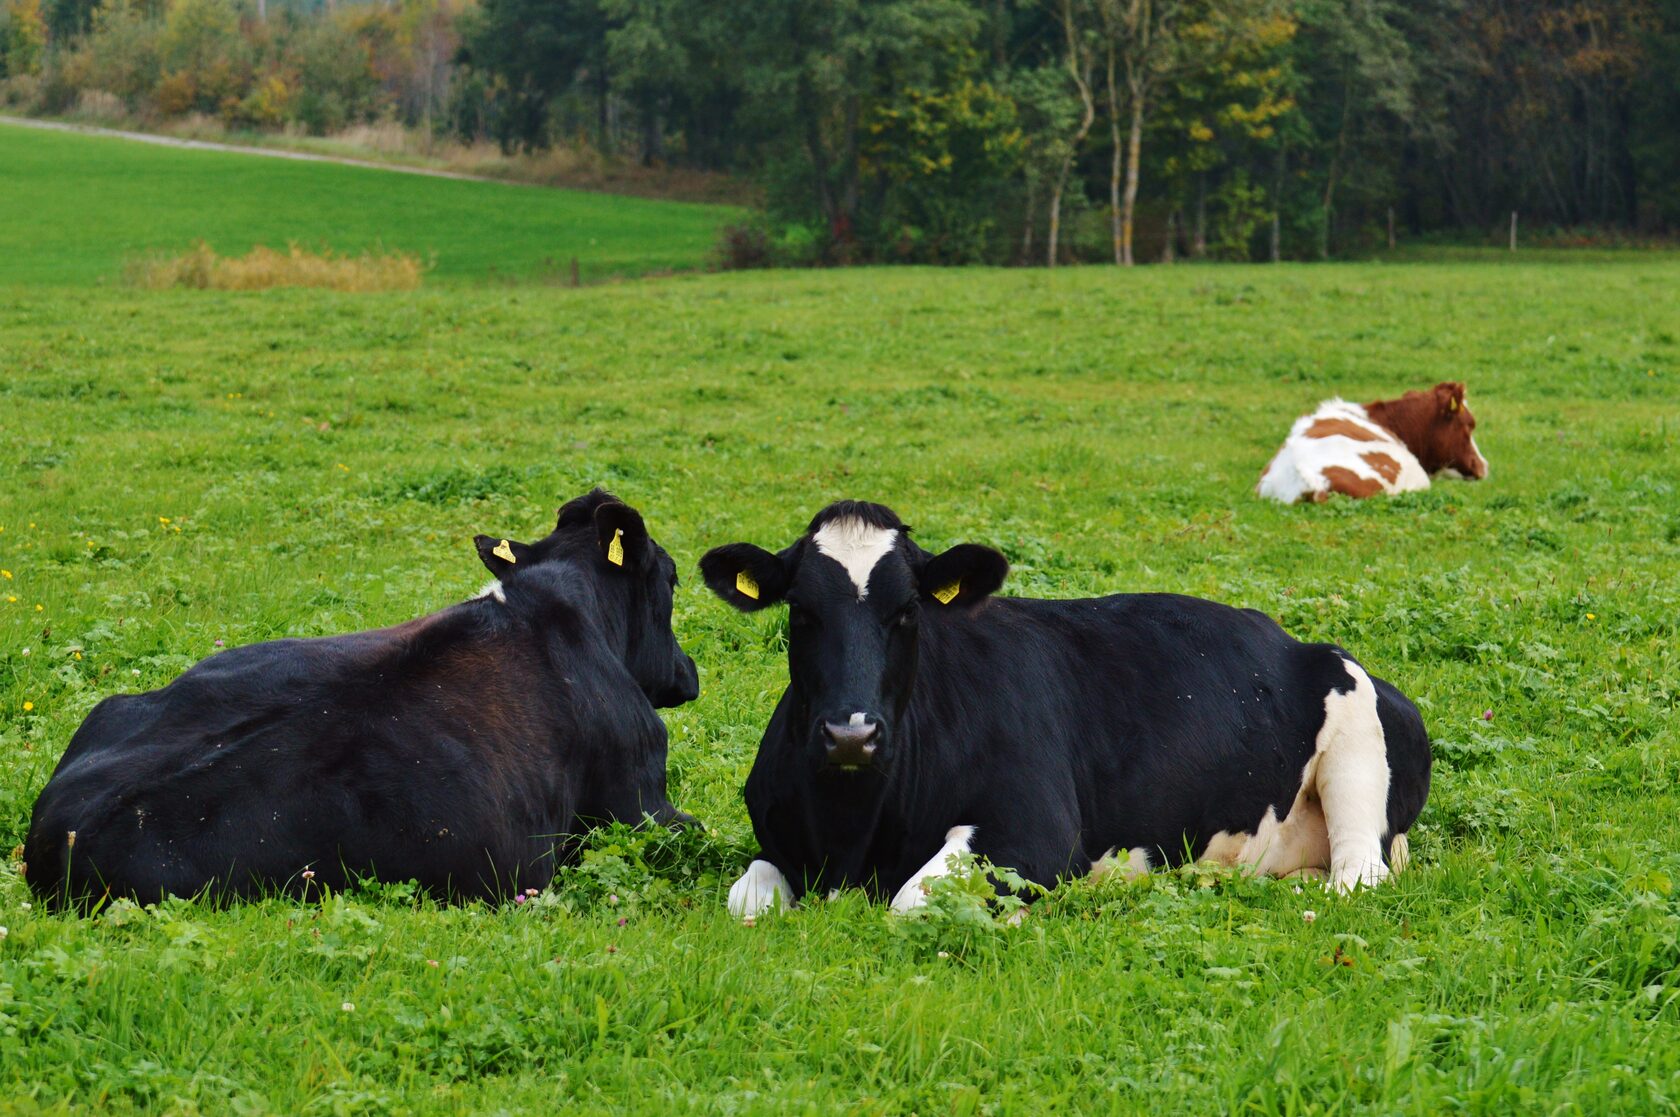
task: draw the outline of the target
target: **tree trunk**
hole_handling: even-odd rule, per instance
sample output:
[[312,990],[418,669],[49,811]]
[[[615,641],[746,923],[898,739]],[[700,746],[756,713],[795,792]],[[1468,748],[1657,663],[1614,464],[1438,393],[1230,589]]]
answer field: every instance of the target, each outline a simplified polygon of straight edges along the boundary
[[1322,220],[1320,232],[1319,255],[1321,260],[1328,260],[1331,225],[1333,218],[1333,202],[1347,139],[1351,109],[1351,95],[1344,91],[1344,101],[1336,146],[1329,165],[1325,189],[1322,201]]
[[1128,137],[1124,195],[1122,199],[1121,236],[1121,263],[1125,266],[1134,266],[1133,244],[1136,199],[1138,191],[1139,165],[1141,146],[1141,136],[1144,118],[1144,91],[1140,86],[1133,90],[1130,132]]
[[1197,191],[1196,208],[1191,250],[1192,257],[1198,260],[1205,259],[1207,252],[1207,177],[1204,171],[1197,174]]
[[1111,237],[1114,262],[1118,265],[1128,262],[1125,258],[1122,213],[1121,184],[1123,162],[1116,71],[1116,52],[1111,39],[1107,52],[1106,85],[1108,115],[1110,126],[1112,152],[1110,174]]
[[1269,259],[1273,264],[1281,261],[1281,198],[1286,168],[1286,149],[1280,145],[1275,159],[1270,228],[1269,249]]
[[1072,9],[1071,0],[1062,0],[1061,14],[1067,49],[1066,61],[1070,74],[1078,89],[1083,109],[1080,127],[1071,142],[1058,174],[1051,198],[1050,224],[1047,248],[1047,266],[1054,268],[1057,261],[1061,198],[1074,161],[1095,119],[1095,103],[1091,88],[1091,66],[1081,66],[1083,54],[1078,45],[1078,30]]
[[1021,248],[1019,260],[1022,265],[1029,264],[1032,258],[1035,227],[1035,215],[1039,177],[1035,174],[1028,176]]

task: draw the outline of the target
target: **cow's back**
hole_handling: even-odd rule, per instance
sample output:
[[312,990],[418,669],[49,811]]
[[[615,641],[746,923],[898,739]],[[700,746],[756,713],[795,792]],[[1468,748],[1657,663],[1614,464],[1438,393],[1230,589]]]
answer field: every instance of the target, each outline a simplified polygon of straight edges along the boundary
[[[408,865],[427,888],[470,894],[494,891],[497,874],[528,875],[529,841],[486,842],[485,835],[553,835],[567,812],[559,767],[540,758],[554,740],[536,717],[483,726],[437,674],[407,673],[405,649],[382,648],[368,633],[314,640],[283,640],[230,650],[202,662],[157,692],[109,697],[95,708],[74,736],[35,806],[25,851],[29,883],[43,897],[80,897],[105,891],[150,900],[204,890],[237,895],[297,883],[306,868],[318,885],[342,886],[386,866]],[[523,755],[488,757],[509,735],[524,744]]]
[[1430,477],[1404,442],[1368,416],[1364,407],[1334,398],[1295,422],[1283,445],[1263,471],[1255,489],[1259,496],[1289,503],[1326,500],[1332,491],[1358,497],[1428,489]]

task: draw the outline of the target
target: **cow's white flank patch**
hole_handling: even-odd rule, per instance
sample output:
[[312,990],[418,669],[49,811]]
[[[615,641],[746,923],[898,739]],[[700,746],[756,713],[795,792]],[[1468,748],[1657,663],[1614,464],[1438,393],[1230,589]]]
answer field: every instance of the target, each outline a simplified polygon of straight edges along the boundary
[[1317,739],[1317,786],[1329,840],[1331,884],[1343,892],[1360,884],[1375,885],[1390,875],[1382,856],[1382,837],[1387,828],[1387,806],[1390,776],[1385,737],[1377,710],[1377,693],[1367,673],[1353,661],[1344,659],[1345,668],[1356,686],[1346,694],[1332,690],[1325,699],[1325,720]]
[[915,873],[896,893],[889,907],[896,912],[907,912],[926,904],[927,885],[934,879],[946,876],[951,872],[950,858],[970,852],[972,839],[976,828],[972,826],[956,826],[947,831],[945,842],[930,860]]
[[[1356,686],[1344,693],[1333,690],[1325,698],[1325,720],[1316,740],[1316,751],[1303,768],[1298,792],[1283,820],[1271,806],[1251,832],[1218,832],[1211,837],[1201,857],[1269,876],[1317,875],[1327,869],[1332,886],[1345,892],[1360,884],[1375,885],[1391,873],[1382,856],[1382,836],[1387,827],[1387,802],[1390,777],[1385,738],[1376,707],[1376,693],[1368,675],[1358,665],[1344,658],[1345,667]],[[1404,866],[1408,847],[1403,833],[1391,840],[1389,860],[1395,871]]]
[[477,600],[487,598],[491,598],[498,602],[506,604],[505,592],[501,582],[496,579],[491,579],[471,600]]
[[727,904],[731,915],[738,919],[755,917],[775,907],[787,908],[792,906],[793,890],[786,878],[772,863],[762,860],[754,860],[743,875],[730,887]]
[[860,602],[866,597],[869,576],[876,565],[893,547],[898,536],[897,530],[878,528],[854,518],[842,518],[825,523],[812,537],[818,551],[840,563],[856,586]]

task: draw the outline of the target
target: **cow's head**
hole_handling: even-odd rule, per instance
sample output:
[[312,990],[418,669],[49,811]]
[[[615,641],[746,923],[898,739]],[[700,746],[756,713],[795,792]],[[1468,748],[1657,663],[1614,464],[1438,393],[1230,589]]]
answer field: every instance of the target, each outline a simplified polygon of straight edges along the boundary
[[1425,471],[1431,475],[1442,472],[1472,480],[1484,479],[1488,473],[1488,464],[1479,451],[1472,436],[1477,422],[1466,404],[1466,390],[1463,382],[1443,382],[1426,391],[1410,391],[1397,400],[1375,402],[1367,406],[1367,415],[1397,435],[1418,459]]
[[712,591],[739,610],[750,612],[785,601],[789,608],[788,634],[791,711],[796,732],[814,765],[847,770],[890,767],[895,751],[895,729],[900,725],[915,682],[921,624],[931,612],[968,610],[1002,585],[1008,564],[998,551],[974,544],[961,544],[934,556],[911,541],[908,529],[888,507],[845,500],[821,511],[796,543],[776,554],[744,542],[712,549],[701,561],[701,571]]
[[[598,619],[610,644],[622,654],[625,667],[654,706],[671,707],[693,700],[699,694],[695,663],[679,646],[670,623],[677,572],[672,558],[649,536],[640,513],[598,488],[560,507],[555,532],[532,545],[481,535],[474,538],[480,558],[496,578],[500,597],[517,607],[524,588],[546,597],[558,592],[592,594],[599,606]],[[574,580],[577,571],[585,574],[581,584]]]

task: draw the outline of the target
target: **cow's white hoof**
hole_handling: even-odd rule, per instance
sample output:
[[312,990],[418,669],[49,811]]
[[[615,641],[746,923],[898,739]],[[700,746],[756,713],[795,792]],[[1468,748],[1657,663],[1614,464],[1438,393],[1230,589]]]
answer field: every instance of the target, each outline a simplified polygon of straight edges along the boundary
[[1374,887],[1386,880],[1390,874],[1389,869],[1380,859],[1366,861],[1363,865],[1352,864],[1333,867],[1331,874],[1331,885],[1339,893],[1346,894],[1361,886]]
[[728,910],[737,919],[753,918],[778,906],[784,909],[792,907],[793,891],[784,874],[771,863],[763,860],[754,860],[740,878],[731,886],[728,896]]

